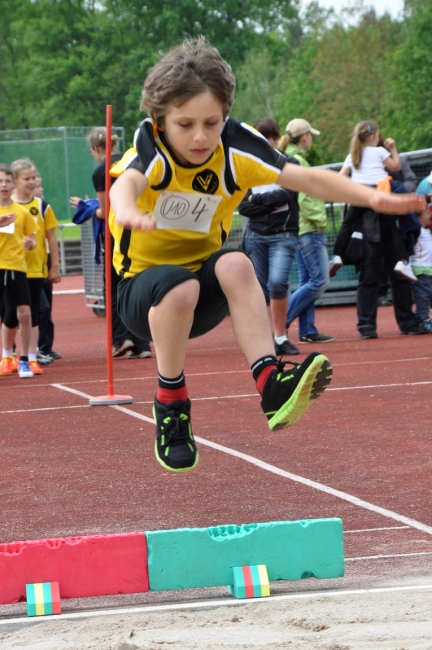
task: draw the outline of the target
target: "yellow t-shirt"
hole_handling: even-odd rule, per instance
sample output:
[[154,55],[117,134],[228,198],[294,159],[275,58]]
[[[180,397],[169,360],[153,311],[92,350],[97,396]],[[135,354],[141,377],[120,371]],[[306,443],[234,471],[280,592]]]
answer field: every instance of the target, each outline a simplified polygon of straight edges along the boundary
[[0,269],[4,270],[19,271],[26,273],[25,250],[23,244],[23,238],[36,232],[39,228],[30,213],[24,207],[17,203],[13,202],[7,207],[0,207],[0,215],[3,216],[14,212],[17,216],[16,220],[8,226],[0,227]]
[[20,203],[32,216],[35,222],[38,226],[38,230],[36,234],[36,247],[30,251],[26,250],[25,255],[27,267],[27,277],[32,278],[44,278],[48,277],[48,255],[46,239],[46,231],[50,230],[58,226],[58,222],[50,205],[43,199],[34,196],[32,200],[26,203]]
[[113,255],[114,266],[121,276],[127,278],[147,268],[164,264],[179,265],[196,272],[211,254],[220,249],[227,237],[231,227],[233,213],[249,187],[276,182],[285,163],[285,158],[271,147],[265,138],[252,127],[229,118],[223,128],[217,148],[208,161],[202,165],[194,167],[186,167],[180,164],[160,131],[151,119],[144,120],[135,134],[134,148],[126,152],[122,159],[111,168],[111,176],[118,177],[127,167],[137,169],[147,176],[149,185],[137,200],[137,205],[142,212],[149,212],[157,220],[157,228],[151,232],[128,230],[116,223],[114,213],[110,211],[109,224],[115,241]]

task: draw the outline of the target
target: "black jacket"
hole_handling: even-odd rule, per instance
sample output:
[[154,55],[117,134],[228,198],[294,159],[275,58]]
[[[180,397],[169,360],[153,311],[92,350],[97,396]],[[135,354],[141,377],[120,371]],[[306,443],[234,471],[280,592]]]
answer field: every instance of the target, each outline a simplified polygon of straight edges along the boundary
[[[248,228],[253,231],[263,235],[272,235],[284,232],[289,232],[298,233],[299,208],[298,205],[298,193],[286,189],[282,187],[278,187],[277,189],[261,193],[248,191],[245,197],[238,207],[239,213],[243,216],[249,218]],[[289,156],[286,161],[295,164],[299,164],[297,160]],[[279,207],[288,205],[288,209],[274,212]]]

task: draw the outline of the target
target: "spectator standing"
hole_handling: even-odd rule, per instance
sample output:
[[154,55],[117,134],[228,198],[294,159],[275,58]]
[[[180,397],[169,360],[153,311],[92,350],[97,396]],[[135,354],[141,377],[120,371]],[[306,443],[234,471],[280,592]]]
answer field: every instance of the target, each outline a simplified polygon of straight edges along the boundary
[[[122,357],[129,351],[128,359],[135,359],[151,357],[151,350],[148,342],[139,338],[126,327],[119,316],[117,308],[117,289],[120,278],[111,261],[111,288],[112,310],[112,357]],[[106,216],[105,179],[106,139],[106,127],[98,127],[91,130],[87,139],[91,154],[98,164],[92,175],[92,180],[99,204],[95,214],[95,218],[105,220]],[[118,140],[118,136],[112,134],[112,150],[111,159],[112,165],[122,157],[116,150]],[[81,199],[75,196],[70,199],[71,206],[76,210]],[[113,251],[114,242],[111,238],[111,250]]]
[[[300,191],[298,196],[299,212],[299,235],[296,256],[299,275],[299,282],[298,287],[289,298],[288,311],[286,319],[287,330],[295,319],[299,317],[299,343],[324,343],[334,340],[333,336],[320,333],[315,324],[315,302],[325,291],[329,283],[328,258],[325,233],[327,221],[325,202]],[[321,133],[315,129],[304,119],[297,118],[292,120],[287,124],[286,133],[279,142],[278,148],[298,161],[302,167],[310,167],[306,157],[312,145],[313,136]]]
[[[377,314],[379,287],[383,260],[390,279],[395,317],[401,333],[408,336],[428,333],[412,310],[412,281],[416,279],[409,264],[404,264],[408,255],[402,235],[397,226],[397,215],[385,215],[351,205],[337,238],[334,250],[333,269],[340,267],[342,261],[334,260],[342,255],[354,224],[359,224],[370,251],[369,259],[358,264],[360,270],[357,293],[357,311],[358,319],[357,328],[362,339],[377,339]],[[357,124],[352,137],[351,148],[354,156],[348,156],[340,173],[348,176],[352,168],[354,182],[367,186],[373,187],[388,178],[388,170],[398,172],[400,168],[400,159],[393,139],[387,139],[384,144],[392,150],[391,156],[388,149],[378,146],[380,137],[378,124],[370,119]]]
[[[271,327],[274,334],[276,355],[297,355],[301,351],[287,339],[285,323],[288,305],[289,285],[289,278],[292,264],[295,258],[298,236],[298,207],[297,194],[276,184],[255,187],[249,190],[245,198],[240,204],[238,210],[241,215],[248,218],[244,239],[244,248],[253,261],[255,270],[266,299]],[[280,138],[280,130],[277,122],[269,118],[262,118],[254,126],[266,139],[274,149]],[[299,164],[292,157],[290,161]]]
[[[54,334],[55,329],[52,317],[53,291],[53,286],[49,277],[45,277],[43,282],[40,300],[38,319],[39,329],[37,359],[40,365],[44,365],[62,357],[61,353],[53,350]],[[35,179],[34,196],[45,202],[44,193],[41,176],[37,173]],[[48,253],[48,270],[51,266],[51,259]]]
[[432,305],[432,219],[429,205],[428,205],[420,216],[421,230],[420,235],[416,243],[414,253],[410,258],[410,262],[418,281],[413,285],[414,300],[416,305],[416,314],[424,328],[432,334],[432,322],[430,318],[430,312]]

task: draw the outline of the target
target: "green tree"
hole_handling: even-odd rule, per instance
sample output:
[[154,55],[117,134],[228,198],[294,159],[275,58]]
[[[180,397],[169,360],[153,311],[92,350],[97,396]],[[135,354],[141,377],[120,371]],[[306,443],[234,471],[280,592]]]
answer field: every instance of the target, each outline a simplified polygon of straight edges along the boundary
[[401,151],[422,149],[432,147],[432,116],[431,112],[432,98],[432,45],[430,35],[430,30],[432,22],[432,3],[421,0],[406,0],[406,12],[405,19],[402,25],[400,42],[395,48],[389,61],[389,70],[388,93],[384,103],[384,109],[391,134],[395,137]]

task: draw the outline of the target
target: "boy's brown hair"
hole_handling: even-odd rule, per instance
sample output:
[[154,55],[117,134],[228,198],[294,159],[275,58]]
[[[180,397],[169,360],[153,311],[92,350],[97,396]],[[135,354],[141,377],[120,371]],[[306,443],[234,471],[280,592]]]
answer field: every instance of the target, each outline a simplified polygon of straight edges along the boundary
[[224,119],[228,116],[234,102],[235,79],[230,66],[221,56],[218,50],[210,45],[202,35],[197,39],[187,39],[179,46],[170,51],[157,63],[151,68],[145,81],[142,93],[141,110],[146,110],[159,126],[161,124],[169,106],[179,107],[190,99],[203,92],[210,91],[222,106]]
[[7,175],[10,175],[15,181],[15,173],[11,166],[8,164],[4,163],[0,163],[0,172],[2,172]]

